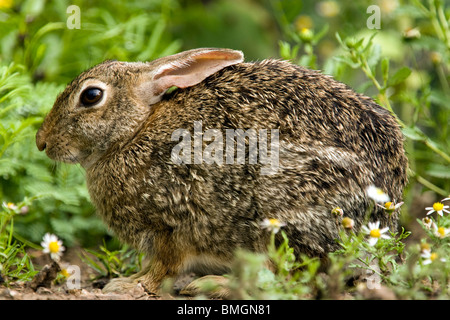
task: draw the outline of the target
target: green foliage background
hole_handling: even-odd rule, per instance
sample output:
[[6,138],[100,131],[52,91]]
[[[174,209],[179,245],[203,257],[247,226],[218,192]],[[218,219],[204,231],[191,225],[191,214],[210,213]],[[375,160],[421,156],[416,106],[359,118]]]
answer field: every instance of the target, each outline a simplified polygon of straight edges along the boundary
[[[320,70],[351,86],[359,92],[372,96],[383,106],[395,112],[404,129],[410,166],[410,183],[405,193],[405,204],[402,208],[402,224],[409,229],[425,212],[424,207],[449,195],[450,185],[450,94],[449,85],[450,51],[449,6],[443,1],[436,0],[311,1],[289,0],[176,0],[122,1],[58,0],[0,0],[0,202],[18,204],[13,225],[5,204],[2,209],[2,233],[4,246],[14,240],[36,248],[45,232],[53,232],[63,239],[66,246],[92,247],[112,237],[96,216],[86,189],[83,170],[78,166],[55,164],[36,149],[34,136],[45,115],[64,86],[82,71],[106,59],[145,61],[196,47],[227,47],[242,50],[248,60],[261,60],[268,57],[289,59],[296,63]],[[367,28],[368,7],[374,4],[381,9],[381,27],[375,30]],[[72,3],[81,9],[81,29],[69,29],[66,23],[71,14],[65,11]]]

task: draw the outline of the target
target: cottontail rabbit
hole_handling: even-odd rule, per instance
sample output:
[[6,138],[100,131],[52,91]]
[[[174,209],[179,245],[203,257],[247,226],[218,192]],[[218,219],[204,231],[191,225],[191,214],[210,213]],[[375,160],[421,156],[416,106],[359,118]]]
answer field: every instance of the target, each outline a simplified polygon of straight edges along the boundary
[[227,49],[204,48],[184,52],[145,63],[106,61],[82,73],[61,93],[37,134],[37,147],[52,159],[70,163],[80,163],[85,169],[91,199],[101,217],[120,239],[147,253],[150,258],[149,266],[131,278],[113,280],[104,290],[120,290],[140,281],[149,291],[156,291],[164,279],[189,269],[200,270],[206,275],[227,272],[237,247],[262,253],[266,248],[271,234],[260,224],[266,219],[277,219],[286,224],[283,228],[296,252],[320,257],[335,249],[339,226],[331,212],[334,207],[342,208],[345,215],[353,219],[357,231],[366,221],[367,208],[373,208],[369,218],[394,231],[397,225],[397,213],[390,216],[373,204],[366,194],[366,188],[372,184],[385,191],[392,201],[399,202],[407,179],[406,171],[407,165],[400,128],[392,115],[369,98],[359,94],[329,76],[280,60],[244,63],[242,52]]

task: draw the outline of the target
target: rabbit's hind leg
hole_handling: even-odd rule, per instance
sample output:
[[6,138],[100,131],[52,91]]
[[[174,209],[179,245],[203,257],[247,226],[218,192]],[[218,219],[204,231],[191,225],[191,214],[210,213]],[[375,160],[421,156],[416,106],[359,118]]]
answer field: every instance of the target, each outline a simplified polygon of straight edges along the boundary
[[115,292],[127,292],[136,287],[136,285],[140,283],[144,288],[147,293],[159,294],[161,284],[164,280],[164,279],[173,277],[178,274],[178,269],[176,266],[169,264],[167,260],[163,262],[159,259],[152,258],[149,262],[141,271],[129,277],[123,277],[111,280],[102,290],[104,293]]

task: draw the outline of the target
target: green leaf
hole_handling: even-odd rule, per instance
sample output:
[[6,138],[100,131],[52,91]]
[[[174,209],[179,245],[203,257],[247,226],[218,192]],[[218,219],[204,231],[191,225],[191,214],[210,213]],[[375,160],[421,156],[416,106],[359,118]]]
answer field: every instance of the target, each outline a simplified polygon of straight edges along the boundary
[[446,179],[450,179],[450,166],[447,166],[439,164],[431,164],[430,167],[426,172],[429,175],[438,178]]
[[67,246],[67,244],[73,244],[76,240],[74,236],[75,228],[71,222],[72,221],[52,219],[51,224],[56,234],[60,237],[64,238]]
[[337,40],[341,46],[345,46],[338,32],[337,33],[336,31],[335,36]]
[[296,44],[293,48],[288,42],[283,41],[279,41],[279,45],[280,49],[279,48],[281,58],[287,60],[292,60],[296,59],[300,47],[297,45]]
[[450,106],[448,102],[450,97],[450,93],[447,94],[441,91],[435,90],[431,90],[431,93],[429,97],[430,102],[431,102],[444,108],[448,110],[450,110]]
[[351,58],[350,58],[346,56],[336,56],[332,58],[332,59],[342,63],[344,63],[351,67],[351,68],[355,69],[359,67],[359,63],[355,62],[352,61]]
[[153,28],[153,30],[150,39],[149,39],[147,48],[136,58],[139,60],[148,60],[152,58],[154,58],[156,49],[157,49],[159,43],[162,36],[163,36],[166,25],[165,21],[161,19],[161,20],[157,21],[156,25]]
[[[104,276],[108,276],[108,271],[106,270],[98,263],[87,254],[88,253],[83,252],[83,256],[81,258],[83,261],[96,271],[101,275]],[[93,250],[85,249],[85,251],[93,255],[98,259],[100,260],[101,258],[101,256]]]
[[269,270],[265,268],[264,268],[258,271],[258,281],[260,286],[264,288],[265,287],[273,286],[273,285],[275,281],[275,275]]
[[411,70],[407,67],[403,67],[397,71],[388,81],[388,86],[394,86],[400,83],[406,79],[411,73]]
[[325,24],[320,31],[316,34],[314,36],[312,41],[314,45],[315,44],[317,43],[327,34],[329,27],[329,25],[327,24]]
[[402,128],[402,131],[405,136],[415,141],[422,141],[426,140],[426,136],[425,135],[418,127],[414,126],[415,127],[408,127]]
[[367,62],[373,73],[375,73],[375,71],[374,71],[381,57],[381,46],[377,44],[375,44],[372,47],[372,51],[371,49],[370,54],[367,60]]

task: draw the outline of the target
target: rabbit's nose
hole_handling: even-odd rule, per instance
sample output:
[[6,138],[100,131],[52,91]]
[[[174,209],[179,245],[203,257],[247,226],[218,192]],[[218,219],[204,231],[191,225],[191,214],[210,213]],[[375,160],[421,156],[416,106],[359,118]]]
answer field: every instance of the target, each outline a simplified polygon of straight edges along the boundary
[[46,143],[44,142],[42,143],[37,145],[37,146],[39,150],[40,151],[41,151],[45,150],[46,146]]
[[42,131],[43,130],[39,130],[36,135],[36,144],[39,151],[44,151],[47,145],[44,135]]

